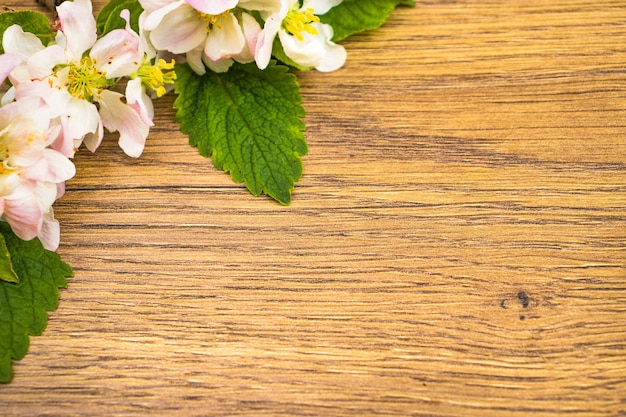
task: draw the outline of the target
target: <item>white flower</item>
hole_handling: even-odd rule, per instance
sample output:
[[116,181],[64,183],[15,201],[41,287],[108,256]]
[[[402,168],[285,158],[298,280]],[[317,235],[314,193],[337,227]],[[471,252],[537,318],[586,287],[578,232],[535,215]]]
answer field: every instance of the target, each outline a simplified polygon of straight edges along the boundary
[[346,51],[342,46],[332,42],[333,33],[332,26],[321,23],[318,15],[322,15],[343,0],[305,0],[300,8],[298,0],[283,0],[281,9],[277,12],[266,17],[264,28],[257,42],[255,57],[258,66],[263,69],[267,66],[272,54],[272,47],[274,39],[278,35],[286,55],[297,64],[306,67],[314,67],[321,72],[329,72],[340,68],[346,61]]
[[276,12],[281,6],[280,0],[139,0],[145,12],[140,16],[140,25],[144,30],[151,45],[157,50],[164,50],[176,54],[185,54],[189,64],[196,72],[203,74],[205,65],[215,71],[226,71],[234,60],[241,62],[253,62],[257,39],[261,31],[260,25],[248,11]]
[[7,66],[15,65],[8,76],[14,87],[14,97],[18,101],[26,97],[41,97],[51,109],[51,117],[62,127],[60,136],[52,147],[71,157],[83,141],[89,150],[95,151],[103,137],[103,128],[120,133],[119,145],[129,156],[140,156],[151,125],[129,105],[123,102],[123,94],[107,90],[120,78],[138,71],[144,55],[138,35],[131,30],[128,23],[126,28],[113,30],[98,40],[96,33],[96,26],[90,0],[66,1],[57,8],[59,30],[56,37],[56,44],[45,48],[36,37],[24,32],[16,25],[6,30],[3,40],[6,55],[13,56],[0,59],[0,76],[6,73]]
[[38,236],[45,248],[55,251],[59,243],[59,231],[58,222],[53,218],[52,205],[55,200],[63,194],[64,182],[75,175],[75,168],[71,161],[61,153],[47,147],[58,133],[58,127],[49,127],[50,118],[48,107],[38,98],[33,97],[10,103],[0,108],[0,215],[3,220],[9,223],[17,236],[24,240],[29,240]]

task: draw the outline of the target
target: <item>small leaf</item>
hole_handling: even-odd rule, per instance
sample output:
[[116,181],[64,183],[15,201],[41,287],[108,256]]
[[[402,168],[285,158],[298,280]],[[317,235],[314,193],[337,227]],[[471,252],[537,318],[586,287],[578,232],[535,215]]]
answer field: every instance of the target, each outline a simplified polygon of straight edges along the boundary
[[[35,34],[42,42],[45,46],[52,40],[55,34],[46,15],[39,12],[31,11],[11,11],[11,12],[0,13],[0,40],[1,40],[7,28],[16,24],[22,27],[25,32],[29,32]],[[0,54],[4,54],[4,50],[0,41]]]
[[176,66],[177,79],[176,90],[178,96],[173,106],[177,109],[176,119],[181,125],[182,132],[189,135],[189,141],[205,158],[212,155],[214,166],[230,173],[233,180],[238,183],[243,182],[252,194],[256,196],[265,193],[284,205],[289,204],[294,183],[302,176],[302,164],[299,156],[306,154],[307,148],[303,133],[304,125],[301,119],[305,114],[296,77],[288,71],[288,67],[271,62],[265,70],[260,70],[253,64],[235,64],[225,73],[208,72],[201,76],[195,73],[186,65]]
[[96,25],[98,33],[102,36],[113,30],[125,28],[126,22],[120,16],[121,11],[125,9],[129,10],[130,14],[130,20],[131,28],[137,33],[139,33],[139,28],[138,19],[143,10],[143,9],[138,0],[111,0],[101,9],[96,18]]
[[58,288],[64,288],[67,284],[66,277],[72,276],[72,269],[62,261],[56,253],[45,250],[38,239],[24,241],[15,235],[7,223],[0,222],[0,232],[4,238],[11,257],[14,270],[21,281],[17,284],[0,281],[0,382],[9,382],[12,377],[12,360],[18,360],[23,358],[27,352],[29,344],[29,335],[41,335],[47,323],[47,311],[52,311],[57,308],[58,300]]
[[320,17],[321,22],[329,24],[333,27],[334,34],[333,41],[337,42],[355,33],[378,28],[381,25],[387,20],[393,10],[399,5],[415,6],[414,0],[343,0],[340,4],[332,8],[325,14]]
[[19,278],[15,272],[11,261],[11,257],[8,249],[3,235],[0,234],[0,280],[13,283],[19,283]]

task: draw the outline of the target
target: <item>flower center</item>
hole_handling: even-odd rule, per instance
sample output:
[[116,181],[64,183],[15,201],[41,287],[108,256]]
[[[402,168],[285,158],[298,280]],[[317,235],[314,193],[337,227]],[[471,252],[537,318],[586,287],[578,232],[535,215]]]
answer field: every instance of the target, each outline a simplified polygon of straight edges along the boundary
[[7,175],[19,169],[14,163],[12,156],[15,152],[19,153],[19,149],[24,149],[33,145],[38,138],[37,132],[32,129],[32,121],[18,117],[0,132],[0,175]]
[[304,10],[298,10],[294,9],[289,12],[282,23],[283,28],[289,33],[294,36],[300,41],[305,40],[302,31],[313,35],[319,34],[315,27],[310,24],[320,22],[319,16],[314,15],[314,11],[311,7]]
[[98,70],[95,66],[95,60],[88,56],[86,56],[77,63],[73,62],[69,64],[69,68],[66,85],[68,92],[73,96],[80,99],[84,99],[91,101],[105,88],[112,85],[112,81],[106,78],[106,73]]
[[137,71],[136,76],[140,78],[143,84],[149,89],[155,92],[157,97],[161,97],[166,91],[165,84],[174,84],[176,79],[176,73],[173,71],[175,63],[173,59],[168,64],[164,59],[159,59],[155,64],[151,64],[150,60],[146,58]]
[[217,15],[212,15],[199,12],[198,11],[199,19],[206,22],[206,29],[208,33],[215,25],[219,30],[222,26],[217,23],[220,18],[224,18],[230,14],[231,10],[227,10],[222,13]]

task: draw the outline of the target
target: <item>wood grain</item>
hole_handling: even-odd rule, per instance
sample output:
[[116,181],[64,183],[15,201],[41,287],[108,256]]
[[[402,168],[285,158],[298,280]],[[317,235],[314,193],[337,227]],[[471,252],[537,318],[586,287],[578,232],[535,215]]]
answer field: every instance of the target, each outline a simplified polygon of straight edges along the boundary
[[309,152],[291,207],[282,207],[266,198],[254,198],[190,148],[174,122],[172,95],[157,101],[157,119],[143,156],[136,160],[123,155],[111,134],[97,154],[81,151],[75,159],[78,172],[55,210],[63,228],[60,254],[77,271],[42,337],[31,338],[30,354],[16,365],[13,383],[0,387],[0,414],[14,416],[52,415],[421,416],[547,415],[612,416],[626,414],[626,140],[626,5],[622,0],[418,1],[416,8],[399,8],[381,29],[355,36],[344,43],[350,54],[344,69],[331,74],[299,73],[307,116]]

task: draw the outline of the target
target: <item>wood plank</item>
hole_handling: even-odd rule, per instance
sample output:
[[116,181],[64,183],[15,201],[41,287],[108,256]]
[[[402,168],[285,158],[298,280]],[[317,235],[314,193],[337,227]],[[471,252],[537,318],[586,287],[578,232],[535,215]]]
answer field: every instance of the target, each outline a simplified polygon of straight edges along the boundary
[[174,122],[172,95],[157,101],[156,123],[141,159],[126,158],[110,134],[95,155],[81,149],[75,160],[78,172],[55,210],[63,228],[60,255],[77,271],[42,337],[32,338],[29,355],[15,366],[15,381],[0,388],[2,415],[355,415],[416,416],[549,415],[612,416],[626,413],[626,268],[625,146],[626,126],[626,4],[618,0],[492,1],[419,1],[416,8],[399,8],[381,29],[354,36],[344,43],[350,55],[346,67],[332,74],[299,73],[307,116],[309,153],[304,159],[305,172],[289,208],[251,195],[190,148]]

